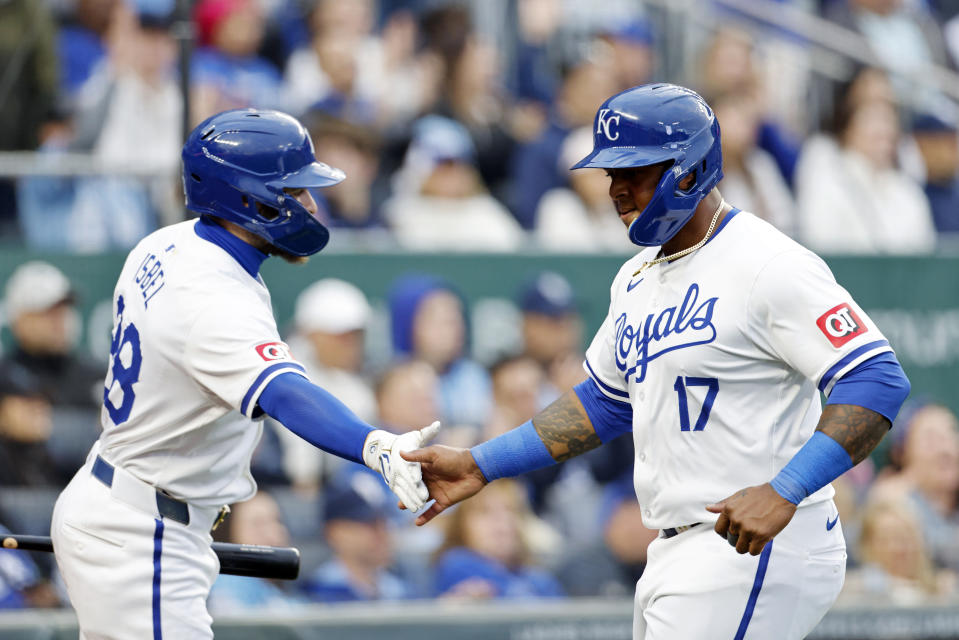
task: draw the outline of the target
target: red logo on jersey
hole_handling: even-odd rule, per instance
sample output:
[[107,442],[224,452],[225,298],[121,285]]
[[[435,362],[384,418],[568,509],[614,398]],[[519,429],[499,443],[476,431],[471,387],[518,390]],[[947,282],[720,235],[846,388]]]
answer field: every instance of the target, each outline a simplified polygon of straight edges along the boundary
[[266,361],[291,360],[292,356],[288,346],[282,342],[270,342],[257,345],[255,348],[260,357]]
[[844,303],[832,308],[817,319],[816,324],[834,347],[840,347],[857,336],[863,334],[868,330],[854,311],[849,305]]

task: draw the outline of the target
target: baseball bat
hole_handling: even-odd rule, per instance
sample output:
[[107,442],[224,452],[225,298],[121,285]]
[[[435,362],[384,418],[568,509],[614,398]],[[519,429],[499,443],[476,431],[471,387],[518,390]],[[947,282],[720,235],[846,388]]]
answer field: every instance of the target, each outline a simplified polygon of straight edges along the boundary
[[[298,578],[300,557],[298,549],[291,547],[278,547],[217,542],[212,542],[212,548],[220,560],[220,574],[291,580]],[[2,548],[46,552],[54,552],[53,544],[50,536],[18,535],[14,534],[2,537]]]

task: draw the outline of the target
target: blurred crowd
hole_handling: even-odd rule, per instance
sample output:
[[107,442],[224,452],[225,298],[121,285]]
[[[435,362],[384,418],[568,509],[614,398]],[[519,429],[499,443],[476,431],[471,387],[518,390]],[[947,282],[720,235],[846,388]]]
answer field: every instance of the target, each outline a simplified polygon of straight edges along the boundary
[[[729,202],[762,217],[814,249],[834,253],[927,253],[949,243],[959,229],[959,158],[956,65],[959,60],[959,6],[943,0],[764,0],[755,4],[783,12],[782,24],[771,24],[728,8],[721,0],[680,4],[623,0],[598,4],[577,0],[195,0],[181,17],[173,0],[6,0],[0,3],[0,151],[37,151],[0,179],[0,241],[22,239],[32,248],[84,252],[127,248],[152,229],[184,217],[177,176],[183,131],[226,108],[277,108],[301,118],[311,132],[319,159],[345,170],[349,179],[317,194],[325,222],[338,229],[333,247],[511,251],[536,246],[561,252],[630,251],[610,204],[603,170],[567,171],[589,149],[594,110],[605,97],[643,82],[665,80],[697,88],[715,108],[722,125],[726,176],[720,187]],[[860,58],[829,59],[830,48],[791,27],[798,13],[821,20],[843,41],[862,43]]]
[[[216,540],[300,548],[302,573],[295,583],[221,575],[209,599],[212,613],[280,611],[316,602],[376,601],[418,598],[507,599],[601,596],[629,597],[645,565],[646,546],[659,532],[644,528],[632,485],[633,446],[631,433],[570,462],[496,483],[424,528],[414,527],[412,514],[396,509],[396,500],[377,474],[314,447],[268,419],[251,467],[260,489],[255,499],[232,506],[232,515],[213,533]],[[517,285],[513,302],[520,313],[521,342],[485,363],[472,358],[469,308],[455,284],[433,274],[411,273],[394,277],[387,294],[388,327],[375,325],[373,305],[360,289],[343,279],[322,278],[299,292],[286,340],[313,380],[336,396],[367,422],[401,433],[442,419],[441,443],[468,447],[520,424],[586,377],[582,368],[584,327],[576,294],[564,276],[546,270]],[[7,281],[3,298],[15,344],[0,359],[0,528],[45,536],[56,496],[82,462],[97,435],[104,368],[78,350],[75,285],[55,266],[35,259],[20,266]],[[906,407],[876,453],[836,481],[837,503],[849,549],[849,570],[843,598],[910,605],[959,597],[959,424],[951,410],[919,394]],[[51,555],[0,550],[0,609],[66,605]],[[374,331],[384,331],[392,356],[381,365],[371,365],[369,346]]]
[[[672,8],[635,1],[528,0],[468,2],[422,0],[196,0],[189,16],[195,42],[189,64],[180,64],[179,38],[187,34],[168,0],[4,0],[0,2],[0,151],[36,151],[30,173],[0,181],[0,239],[44,250],[94,252],[129,247],[155,227],[183,217],[177,175],[182,128],[228,107],[279,108],[300,117],[311,133],[319,159],[345,170],[349,179],[316,194],[336,248],[488,251],[629,252],[631,247],[610,203],[603,170],[566,170],[590,149],[592,120],[598,103],[617,91],[654,79],[681,83],[699,90],[714,107],[723,130],[724,196],[818,251],[910,255],[936,251],[959,232],[959,113],[953,100],[920,79],[931,65],[953,70],[959,60],[959,4],[933,0],[837,0],[772,2],[857,33],[872,51],[874,65],[849,64],[826,77],[815,65],[817,48],[798,33],[725,10],[722,2],[700,3],[715,19],[696,21],[682,13],[688,63],[664,76],[676,46],[663,33]],[[489,599],[631,594],[655,531],[644,529],[632,486],[632,442],[629,436],[560,466],[498,483],[425,528],[416,529],[376,475],[320,451],[269,421],[254,460],[258,497],[238,505],[216,535],[221,540],[301,548],[304,567],[296,583],[221,576],[210,598],[212,612],[284,610],[310,603],[424,598]],[[312,378],[370,423],[400,432],[443,420],[442,443],[465,447],[513,428],[583,379],[584,328],[574,290],[560,274],[545,272],[516,286],[514,303],[521,313],[521,345],[486,362],[473,359],[468,309],[454,282],[429,273],[396,276],[387,295],[389,359],[374,367],[369,356],[372,306],[362,291],[346,280],[322,279],[300,292],[287,341]],[[5,284],[4,307],[14,343],[0,361],[0,526],[26,533],[47,534],[53,501],[97,437],[104,367],[79,351],[75,285],[52,265],[37,260],[22,265]],[[918,395],[897,420],[882,449],[834,483],[851,561],[844,597],[909,604],[956,596],[959,567],[959,424],[952,411]],[[65,605],[51,556],[0,550],[0,608]],[[53,169],[77,152],[113,172],[72,176]]]

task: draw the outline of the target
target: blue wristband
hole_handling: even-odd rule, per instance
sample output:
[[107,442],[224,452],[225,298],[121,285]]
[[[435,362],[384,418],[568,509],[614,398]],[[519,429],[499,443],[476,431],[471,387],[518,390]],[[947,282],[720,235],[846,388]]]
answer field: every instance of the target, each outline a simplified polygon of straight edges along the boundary
[[846,450],[835,439],[820,431],[816,431],[810,439],[769,484],[785,499],[797,506],[803,499],[837,478],[853,466],[852,460]]
[[507,432],[471,448],[470,452],[487,481],[492,481],[499,478],[510,477],[551,465],[555,462],[530,420]]

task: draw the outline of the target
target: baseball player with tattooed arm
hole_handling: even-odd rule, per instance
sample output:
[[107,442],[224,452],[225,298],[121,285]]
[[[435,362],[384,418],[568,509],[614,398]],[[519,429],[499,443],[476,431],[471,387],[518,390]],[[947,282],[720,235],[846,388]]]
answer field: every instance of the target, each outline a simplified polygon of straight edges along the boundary
[[[819,258],[760,219],[725,202],[716,186],[722,175],[719,126],[709,106],[694,92],[672,84],[638,86],[609,98],[595,115],[593,151],[572,168],[604,167],[610,179],[609,193],[630,237],[643,250],[626,262],[613,281],[608,315],[589,347],[584,365],[589,378],[521,426],[469,450],[434,446],[402,455],[422,464],[422,477],[436,502],[416,520],[421,525],[493,480],[567,460],[631,430],[635,444],[634,483],[645,525],[661,532],[648,548],[648,563],[635,595],[634,638],[638,640],[797,639],[813,629],[837,597],[845,575],[845,545],[830,482],[867,456],[887,432],[910,387],[886,339]],[[823,409],[819,392],[829,397]]]
[[182,152],[186,206],[201,217],[161,229],[146,237],[130,252],[115,287],[113,340],[101,411],[102,434],[84,464],[57,500],[51,527],[56,559],[78,617],[81,638],[213,638],[206,600],[218,572],[218,560],[211,548],[211,528],[225,513],[224,505],[250,498],[256,490],[249,463],[262,431],[262,417],[269,415],[314,445],[378,471],[404,504],[416,510],[429,499],[417,464],[398,459],[398,451],[419,447],[440,428],[438,424],[397,436],[365,424],[330,394],[311,383],[278,334],[268,291],[258,269],[271,254],[297,264],[326,246],[330,233],[314,216],[318,207],[307,189],[333,185],[344,179],[344,172],[316,161],[309,135],[296,119],[275,111],[233,110],[209,118],[190,133]]

